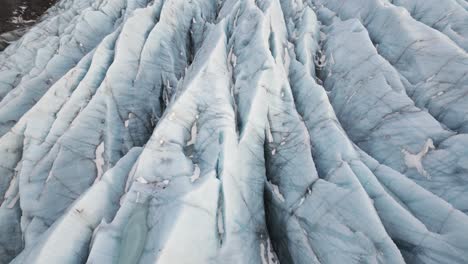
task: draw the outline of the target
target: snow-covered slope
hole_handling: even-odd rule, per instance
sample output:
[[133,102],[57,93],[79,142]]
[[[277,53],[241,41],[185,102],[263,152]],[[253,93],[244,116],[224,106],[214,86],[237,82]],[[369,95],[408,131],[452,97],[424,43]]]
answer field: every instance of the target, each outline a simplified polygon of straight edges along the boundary
[[308,263],[468,263],[468,41],[468,7],[465,0],[449,0],[441,8],[438,1],[337,0],[61,0],[34,28],[0,54],[0,263],[171,263]]

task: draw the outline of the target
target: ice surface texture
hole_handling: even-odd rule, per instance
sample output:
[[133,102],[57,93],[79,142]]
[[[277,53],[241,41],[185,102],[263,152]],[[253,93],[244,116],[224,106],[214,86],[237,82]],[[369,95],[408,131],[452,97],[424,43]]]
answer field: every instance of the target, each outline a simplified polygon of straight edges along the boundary
[[324,263],[468,263],[468,7],[465,0],[401,0],[61,0],[36,25],[0,55],[0,263],[95,264],[159,263],[164,264],[197,263]]

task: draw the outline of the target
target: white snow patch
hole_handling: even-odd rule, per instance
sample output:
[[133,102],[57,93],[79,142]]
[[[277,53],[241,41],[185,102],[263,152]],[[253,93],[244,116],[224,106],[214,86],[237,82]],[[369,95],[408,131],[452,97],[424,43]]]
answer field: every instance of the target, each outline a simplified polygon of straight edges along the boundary
[[329,63],[331,65],[335,64],[335,62],[333,54],[330,54]]
[[134,202],[139,203],[140,199],[140,192],[137,192],[136,195],[136,201]]
[[305,197],[302,197],[299,202],[297,207],[299,207],[304,203],[305,199]]
[[158,181],[150,182],[146,179],[143,177],[138,177],[135,181],[142,184],[147,184],[158,187],[159,188],[163,188],[167,187],[167,185],[171,182],[168,180]]
[[275,184],[274,184],[270,181],[267,182],[271,185],[272,189],[272,190],[275,195],[281,202],[285,202],[285,198],[284,197],[281,193],[278,186]]
[[172,121],[172,119],[173,121],[176,115],[175,112],[172,112],[169,116],[169,118],[168,119]]
[[298,205],[294,207],[296,208],[300,208],[298,207],[302,206],[305,201],[307,196],[311,195],[312,191],[310,187],[306,190],[306,194],[303,196],[301,198],[297,204]]
[[104,142],[101,142],[96,149],[95,154],[95,162],[97,170],[97,174],[95,182],[100,180],[102,176],[103,172],[104,160],[103,156],[104,150]]
[[135,116],[135,114],[130,112],[128,115],[127,121],[126,119],[124,123],[125,128],[128,128],[130,119],[134,118]]
[[198,178],[199,180],[200,174],[200,169],[198,165],[196,164],[194,164],[194,168],[195,166],[192,176],[191,175],[190,180],[192,183],[196,181]]
[[5,193],[4,197],[5,199],[13,195],[16,189],[16,185],[17,177],[15,176],[11,181],[9,187]]
[[122,206],[125,200],[126,196],[126,194],[123,194],[120,199],[119,201],[119,205]]
[[46,183],[50,181],[50,179],[54,178],[53,177],[53,175],[52,171],[49,171],[48,175],[45,182],[46,182]]
[[436,75],[435,74],[426,79],[426,82],[428,82],[432,81],[435,77]]
[[[228,59],[231,63],[232,67],[236,67],[237,63],[237,58],[233,51],[233,50],[232,46],[228,54]],[[231,69],[230,69],[231,71],[233,70]]]
[[431,178],[429,174],[424,170],[422,162],[422,158],[428,153],[430,149],[434,149],[433,141],[429,138],[424,145],[422,149],[419,153],[413,154],[409,152],[405,149],[401,150],[404,155],[405,165],[406,163],[407,168],[414,168],[423,176],[429,179]]
[[262,260],[262,264],[274,264],[278,263],[277,259],[278,259],[272,248],[272,246],[270,241],[269,239],[265,242],[260,243],[260,255]]
[[274,148],[271,152],[272,155],[274,156],[276,153],[276,148]]
[[233,53],[231,59],[233,68],[234,67],[236,67],[237,63],[237,56]]
[[149,182],[143,177],[139,177],[135,180],[140,183],[146,184]]
[[271,130],[269,126],[269,124],[266,129],[267,134],[266,135],[268,143],[272,143],[274,140]]
[[197,128],[197,122],[194,122],[194,123],[191,129],[191,137],[190,139],[187,143],[187,145],[190,145],[195,144],[197,136],[198,131]]
[[10,203],[9,203],[7,207],[8,209],[12,209],[15,205],[19,199],[20,197],[19,191]]

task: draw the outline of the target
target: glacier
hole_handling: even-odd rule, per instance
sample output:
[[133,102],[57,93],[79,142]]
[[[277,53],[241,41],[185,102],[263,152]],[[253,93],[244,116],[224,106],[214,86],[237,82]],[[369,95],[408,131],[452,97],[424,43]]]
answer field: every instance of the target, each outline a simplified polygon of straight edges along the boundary
[[362,0],[60,0],[21,37],[0,53],[0,263],[71,263],[163,263],[260,263],[264,264],[311,263],[468,263],[468,1],[458,0]]

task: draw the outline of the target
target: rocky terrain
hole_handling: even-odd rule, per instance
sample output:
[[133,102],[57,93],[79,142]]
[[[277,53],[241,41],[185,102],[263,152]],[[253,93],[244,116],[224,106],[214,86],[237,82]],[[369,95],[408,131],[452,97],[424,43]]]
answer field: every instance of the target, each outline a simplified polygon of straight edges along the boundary
[[9,44],[22,36],[27,30],[31,26],[38,20],[40,20],[40,17],[56,0],[3,0],[0,4],[0,51],[6,48]]

